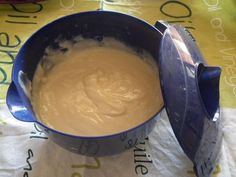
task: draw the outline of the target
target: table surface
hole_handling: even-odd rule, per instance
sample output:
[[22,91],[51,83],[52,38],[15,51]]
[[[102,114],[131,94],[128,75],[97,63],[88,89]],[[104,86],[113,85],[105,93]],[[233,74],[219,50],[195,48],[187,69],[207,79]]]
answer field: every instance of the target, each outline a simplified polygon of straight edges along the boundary
[[220,162],[214,172],[215,176],[234,176],[236,167],[236,151],[234,139],[236,138],[236,120],[236,82],[236,34],[235,30],[236,24],[236,3],[234,0],[222,1],[215,0],[190,1],[184,0],[180,1],[148,0],[76,0],[50,0],[42,2],[16,5],[10,4],[0,5],[0,122],[0,177],[37,176],[71,176],[75,177],[84,176],[92,176],[96,174],[98,176],[145,176],[168,176],[194,176],[192,170],[192,164],[186,157],[179,146],[170,127],[165,111],[163,111],[160,122],[148,139],[144,140],[143,144],[139,144],[137,148],[142,148],[145,156],[150,162],[138,164],[134,162],[135,155],[133,150],[124,153],[113,157],[99,158],[88,158],[70,153],[62,149],[49,140],[33,123],[25,123],[15,120],[9,113],[5,104],[6,91],[11,81],[11,71],[14,60],[20,48],[28,38],[34,32],[44,25],[58,18],[66,15],[83,11],[102,9],[122,12],[139,17],[152,24],[159,20],[165,20],[172,24],[180,24],[186,28],[191,32],[205,59],[209,65],[217,65],[222,67],[222,73],[220,87],[222,113],[224,137]]

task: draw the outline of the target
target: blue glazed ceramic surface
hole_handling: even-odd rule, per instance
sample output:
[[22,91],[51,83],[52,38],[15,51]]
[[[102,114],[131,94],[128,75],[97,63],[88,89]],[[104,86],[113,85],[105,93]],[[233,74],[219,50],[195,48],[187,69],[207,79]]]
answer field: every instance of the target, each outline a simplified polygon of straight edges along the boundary
[[55,39],[59,37],[62,39],[73,40],[74,37],[81,35],[85,38],[92,38],[100,41],[105,36],[111,36],[120,40],[135,48],[140,52],[144,49],[150,52],[155,58],[157,61],[159,50],[159,45],[162,35],[156,28],[142,21],[130,16],[118,13],[101,11],[94,11],[92,12],[85,12],[64,17],[49,24],[44,27],[31,36],[27,42],[22,47],[17,56],[13,67],[12,78],[12,82],[8,91],[7,99],[7,103],[12,114],[19,120],[30,122],[37,122],[53,141],[65,148],[71,151],[82,154],[92,156],[99,156],[115,154],[130,148],[137,144],[139,140],[145,138],[153,128],[159,116],[157,115],[144,123],[136,127],[131,127],[130,130],[112,135],[97,137],[84,137],[66,134],[49,128],[38,120],[33,112],[30,101],[27,95],[30,95],[30,91],[27,87],[33,79],[34,73],[38,63],[44,54],[45,49],[49,46],[55,48],[59,48],[59,46]]
[[219,82],[221,71],[220,67],[211,67],[207,66],[196,45],[191,38],[189,33],[179,26],[170,26],[166,25],[166,29],[163,33],[163,38],[161,44],[159,61],[161,84],[166,110],[174,132],[182,148],[188,157],[193,161],[196,174],[201,177],[210,176],[218,159],[217,159],[221,144],[222,138],[222,134],[220,122],[219,93]]
[[172,127],[181,147],[193,163],[195,172],[200,177],[206,177],[210,176],[216,163],[221,144],[222,136],[220,122],[219,99],[219,81],[221,69],[217,67],[208,67],[202,57],[195,44],[183,28],[176,26],[169,26],[168,24],[157,22],[154,27],[141,20],[128,15],[114,12],[102,11],[90,11],[67,16],[57,20],[45,26],[30,37],[20,50],[17,56],[13,67],[12,78],[12,82],[9,88],[7,96],[7,102],[9,109],[15,118],[28,122],[36,122],[49,136],[54,142],[67,149],[74,152],[90,156],[99,156],[110,155],[121,152],[132,147],[149,134],[155,125],[159,117],[158,114],[147,121],[136,127],[132,127],[126,131],[111,135],[94,137],[84,137],[66,134],[50,128],[45,125],[38,120],[33,112],[29,98],[30,94],[30,83],[33,79],[34,73],[38,63],[44,54],[45,49],[49,46],[54,48],[61,49],[55,39],[59,37],[62,39],[73,40],[74,37],[81,35],[85,38],[92,38],[98,40],[102,40],[104,36],[110,36],[118,39],[137,49],[140,53],[144,49],[150,53],[154,58],[159,69],[162,91],[166,110]]

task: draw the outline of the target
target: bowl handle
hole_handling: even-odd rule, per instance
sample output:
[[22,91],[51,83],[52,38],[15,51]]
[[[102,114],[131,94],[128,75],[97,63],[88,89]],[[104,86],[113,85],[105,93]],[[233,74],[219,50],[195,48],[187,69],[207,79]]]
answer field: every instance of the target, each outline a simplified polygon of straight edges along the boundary
[[28,122],[34,122],[36,121],[34,117],[32,115],[27,109],[21,99],[18,92],[16,87],[14,83],[15,82],[12,82],[9,87],[8,89],[6,101],[8,107],[12,115],[17,119],[21,121]]

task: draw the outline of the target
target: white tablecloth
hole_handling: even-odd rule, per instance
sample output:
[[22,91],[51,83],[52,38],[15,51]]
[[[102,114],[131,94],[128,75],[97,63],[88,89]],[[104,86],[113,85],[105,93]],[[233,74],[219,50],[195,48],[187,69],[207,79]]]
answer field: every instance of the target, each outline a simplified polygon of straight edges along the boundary
[[[153,177],[194,177],[192,169],[192,163],[183,152],[178,143],[173,133],[164,110],[161,114],[161,118],[155,128],[144,142],[136,147],[144,150],[142,153],[147,160],[142,163],[134,163],[135,155],[134,148],[123,153],[113,156],[97,158],[87,157],[69,152],[55,144],[43,133],[38,128],[34,123],[26,123],[19,121],[12,117],[5,105],[1,105],[0,110],[0,177],[96,177],[134,177],[138,176]],[[220,161],[215,170],[214,175],[220,177],[236,177],[236,110],[223,108],[222,112],[223,130],[224,134]]]

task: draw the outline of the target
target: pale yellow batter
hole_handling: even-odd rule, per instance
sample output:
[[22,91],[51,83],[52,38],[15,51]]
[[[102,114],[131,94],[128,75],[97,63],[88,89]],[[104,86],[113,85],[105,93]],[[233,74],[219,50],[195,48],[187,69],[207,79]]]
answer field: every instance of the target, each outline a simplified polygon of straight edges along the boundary
[[77,39],[80,41],[75,44],[68,42],[62,42],[61,46],[69,49],[65,53],[48,49],[47,52],[38,68],[34,77],[33,85],[32,100],[34,110],[41,121],[54,129],[71,134],[85,136],[91,136],[106,135],[124,131],[140,124],[149,119],[159,111],[163,105],[158,76],[157,68],[150,64],[153,61],[150,55],[146,53],[138,55],[135,51],[114,39],[109,38],[105,38],[102,43],[97,42],[93,40]]

